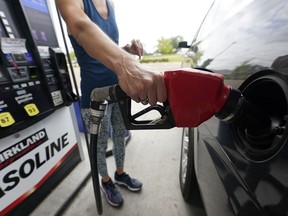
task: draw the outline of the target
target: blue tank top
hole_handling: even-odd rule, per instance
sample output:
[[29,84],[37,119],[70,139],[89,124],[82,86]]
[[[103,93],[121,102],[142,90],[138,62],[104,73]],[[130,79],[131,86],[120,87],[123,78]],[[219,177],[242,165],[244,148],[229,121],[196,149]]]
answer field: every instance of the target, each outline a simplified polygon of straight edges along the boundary
[[[78,63],[80,67],[81,83],[81,108],[90,108],[90,95],[93,89],[106,86],[111,85],[118,83],[118,80],[116,74],[105,66],[103,64],[86,53],[82,46],[80,46],[72,35],[69,35],[70,40],[77,58]],[[105,0],[108,8],[108,19],[101,17],[94,5],[92,0],[83,0],[84,6],[84,11],[92,21],[96,23],[116,44],[118,44],[119,38],[119,34],[118,29],[115,18],[115,14],[109,0]],[[97,40],[97,37],[94,38]]]

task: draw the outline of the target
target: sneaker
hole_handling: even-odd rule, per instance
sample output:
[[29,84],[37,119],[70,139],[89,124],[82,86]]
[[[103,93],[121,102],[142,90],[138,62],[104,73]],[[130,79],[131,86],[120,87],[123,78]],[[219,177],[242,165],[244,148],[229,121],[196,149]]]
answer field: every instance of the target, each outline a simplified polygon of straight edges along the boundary
[[124,200],[121,194],[117,189],[114,184],[112,180],[110,179],[107,183],[103,183],[102,181],[102,186],[101,188],[105,195],[106,199],[108,202],[110,204],[115,207],[121,206],[123,204]]
[[115,180],[115,184],[122,185],[126,186],[130,191],[138,191],[142,188],[142,184],[139,180],[131,178],[129,175],[124,172],[123,174],[119,175],[118,175],[116,171],[115,173],[115,177],[114,175]]

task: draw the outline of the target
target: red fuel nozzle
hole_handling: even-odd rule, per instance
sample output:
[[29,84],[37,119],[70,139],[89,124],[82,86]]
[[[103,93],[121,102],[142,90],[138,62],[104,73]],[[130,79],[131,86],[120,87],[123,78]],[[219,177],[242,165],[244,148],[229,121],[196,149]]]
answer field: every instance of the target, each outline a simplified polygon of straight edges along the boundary
[[[174,127],[196,127],[203,122],[215,115],[221,120],[227,122],[234,118],[235,115],[239,116],[239,111],[241,107],[243,99],[242,94],[238,91],[225,84],[223,75],[195,69],[187,68],[168,71],[165,71],[164,78],[168,96],[168,100],[162,105],[151,106],[133,115],[131,111],[131,98],[129,98],[125,92],[123,92],[119,85],[111,86],[93,90],[90,98],[105,98],[118,101],[126,128],[131,130],[142,129],[166,129]],[[149,120],[138,120],[138,118],[151,111],[158,111],[160,115],[160,118]]]
[[231,90],[230,86],[224,84],[224,79],[223,75],[210,72],[200,71],[201,70],[186,68],[188,69],[178,69],[164,72],[164,77],[168,95],[168,99],[174,119],[175,123],[177,127],[196,127],[203,122],[207,120],[220,111],[226,102],[229,96]]
[[[122,115],[126,128],[130,130],[155,129],[167,129],[175,127],[196,127],[213,116],[215,116],[222,121],[231,123],[238,119],[238,124],[243,124],[247,129],[247,136],[258,139],[259,135],[264,133],[270,136],[271,132],[271,121],[268,115],[262,112],[253,104],[246,100],[240,91],[224,83],[224,76],[220,74],[194,69],[189,68],[185,69],[178,69],[164,72],[164,78],[168,96],[168,100],[162,105],[156,105],[147,107],[137,113],[132,114],[131,109],[131,99],[122,90],[119,85],[110,86],[93,90],[91,97],[92,100],[111,100],[118,101]],[[155,119],[141,120],[141,117],[152,111],[157,111],[161,116]]]

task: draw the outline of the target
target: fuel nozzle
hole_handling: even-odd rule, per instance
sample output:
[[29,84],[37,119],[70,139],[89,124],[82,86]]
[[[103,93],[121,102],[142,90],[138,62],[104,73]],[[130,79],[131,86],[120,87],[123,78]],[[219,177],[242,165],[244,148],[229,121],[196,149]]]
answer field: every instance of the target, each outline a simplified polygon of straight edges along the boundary
[[[106,100],[111,100],[118,101],[124,122],[127,129],[132,130],[159,129],[167,129],[175,127],[196,127],[213,116],[225,122],[230,123],[236,122],[244,128],[247,138],[254,142],[261,144],[270,137],[272,133],[270,117],[265,113],[261,111],[258,107],[245,98],[240,91],[224,83],[224,76],[220,74],[206,71],[188,68],[164,71],[164,78],[167,91],[168,99],[163,105],[157,104],[153,106],[146,107],[142,110],[132,115],[131,106],[131,99],[122,90],[119,85],[109,86],[102,88],[93,90],[90,98],[98,98],[99,101]],[[156,111],[161,115],[157,119],[139,120],[140,117],[151,111]]]
[[260,144],[267,141],[272,136],[271,121],[270,117],[259,109],[256,105],[247,100],[240,91],[224,83],[224,78],[221,74],[188,68],[190,69],[182,69],[167,71],[164,74],[165,82],[167,90],[169,103],[174,120],[177,127],[196,127],[213,116],[214,116],[224,122],[231,123],[235,122],[245,129],[247,139]]

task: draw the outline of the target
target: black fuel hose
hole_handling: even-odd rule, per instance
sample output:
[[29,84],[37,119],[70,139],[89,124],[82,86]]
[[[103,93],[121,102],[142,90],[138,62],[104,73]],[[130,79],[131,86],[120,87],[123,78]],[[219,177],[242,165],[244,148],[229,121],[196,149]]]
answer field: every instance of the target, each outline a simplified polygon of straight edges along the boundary
[[98,134],[94,134],[93,136],[91,133],[90,140],[90,149],[89,153],[91,170],[92,181],[93,183],[94,194],[96,202],[97,211],[100,216],[103,212],[103,211],[100,188],[98,171],[97,164],[97,144]]
[[93,188],[96,204],[98,214],[101,215],[103,212],[102,202],[100,189],[100,185],[98,172],[97,161],[97,143],[99,130],[106,110],[107,102],[108,101],[99,101],[91,100],[90,108],[91,112],[90,121],[90,139],[89,154],[91,170],[91,174],[92,178]]

